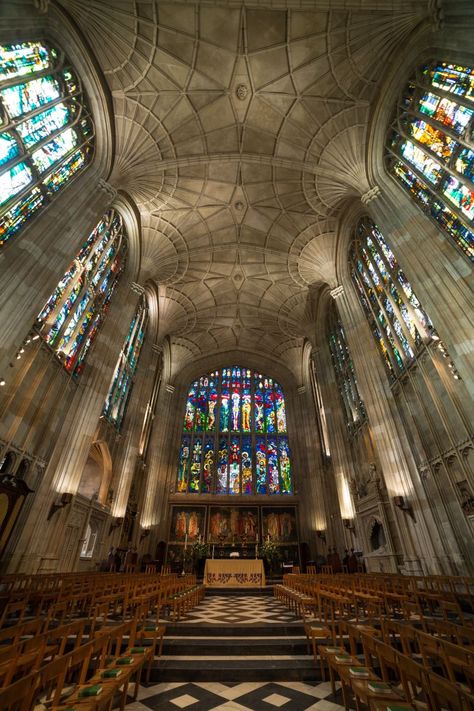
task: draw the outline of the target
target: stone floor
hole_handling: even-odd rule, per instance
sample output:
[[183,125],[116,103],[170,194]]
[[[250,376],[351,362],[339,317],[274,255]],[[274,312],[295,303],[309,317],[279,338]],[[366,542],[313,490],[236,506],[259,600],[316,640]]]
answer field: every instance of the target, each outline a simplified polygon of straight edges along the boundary
[[230,596],[219,596],[215,595],[206,597],[200,605],[188,612],[183,622],[202,625],[215,624],[219,625],[228,624],[234,625],[245,624],[285,623],[298,621],[298,618],[277,600],[273,597],[267,596],[240,595]]
[[[271,596],[243,595],[227,596],[212,595],[208,597],[178,624],[169,627],[168,654],[166,648],[161,662],[163,672],[171,653],[178,654],[178,659],[195,670],[194,675],[186,677],[188,681],[160,681],[160,665],[158,665],[158,681],[140,689],[137,701],[126,706],[127,711],[175,711],[182,708],[191,711],[274,711],[279,708],[288,711],[343,711],[341,694],[332,695],[329,682],[285,681],[289,667],[300,659],[312,660],[306,653],[302,622]],[[272,659],[277,660],[281,667],[278,680],[264,681],[244,681],[243,670],[246,664],[259,664],[251,661],[259,658],[269,666]],[[218,665],[225,659],[231,664],[239,681],[223,679]],[[213,664],[216,670],[211,681],[199,680],[205,665]],[[300,653],[285,655],[280,643],[296,645]],[[200,639],[202,651],[195,645],[196,631],[200,629],[203,635]],[[181,632],[182,647],[176,652],[176,634]],[[280,626],[282,639],[266,638],[264,634],[276,635]],[[270,653],[275,643],[279,654],[271,658]],[[258,656],[258,644],[264,651]],[[246,639],[242,635],[256,635]],[[269,647],[265,647],[265,639],[269,641]]]
[[127,705],[126,711],[176,711],[183,708],[192,711],[273,711],[280,709],[287,711],[343,711],[340,695],[332,696],[329,682],[310,684],[295,682],[274,682],[264,683],[260,682],[238,683],[212,682],[198,683],[159,683],[140,690],[138,701]]

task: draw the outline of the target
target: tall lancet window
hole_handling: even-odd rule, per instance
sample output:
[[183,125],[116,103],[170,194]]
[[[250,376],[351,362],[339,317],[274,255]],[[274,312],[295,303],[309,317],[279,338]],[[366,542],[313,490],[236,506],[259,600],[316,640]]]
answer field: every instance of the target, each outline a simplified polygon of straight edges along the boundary
[[434,62],[420,68],[406,88],[399,102],[387,143],[389,170],[410,194],[420,207],[428,214],[449,234],[460,249],[470,258],[474,259],[474,154],[472,141],[474,128],[474,76],[472,68],[440,62]]
[[239,366],[232,366],[203,376],[191,384],[188,392],[178,464],[177,487],[178,492],[210,493],[238,495],[261,494],[292,494],[293,487],[284,395],[281,386],[271,378]]
[[103,414],[116,428],[120,429],[133,383],[133,378],[136,371],[145,333],[147,318],[146,300],[142,297],[131,323],[127,337],[119,356],[105,404]]
[[370,218],[364,217],[360,221],[355,231],[351,252],[352,276],[375,338],[382,354],[388,371],[392,377],[397,377],[425,343],[429,342],[435,333],[432,323],[423,309],[402,269],[377,227]]
[[122,218],[116,210],[110,209],[103,217],[84,243],[38,316],[35,327],[38,332],[63,363],[66,370],[76,376],[82,372],[86,355],[101,325],[108,307],[119,277],[124,267],[127,244]]
[[19,44],[0,45],[0,245],[14,234],[43,206],[49,203],[66,183],[89,163],[93,150],[93,125],[80,81],[62,51],[43,42],[24,42]]
[[349,430],[352,431],[367,418],[363,402],[359,392],[352,359],[349,351],[343,327],[338,317],[337,311],[334,304],[330,316],[330,324],[329,343],[336,380],[342,399],[344,406],[346,421]]

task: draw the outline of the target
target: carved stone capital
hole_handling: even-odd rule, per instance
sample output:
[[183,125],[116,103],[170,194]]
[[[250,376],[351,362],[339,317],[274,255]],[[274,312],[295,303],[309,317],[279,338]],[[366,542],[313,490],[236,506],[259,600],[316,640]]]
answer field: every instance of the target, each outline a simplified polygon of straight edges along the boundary
[[49,8],[50,0],[33,0],[34,7],[42,14],[46,14],[47,13]]
[[431,16],[431,21],[434,31],[441,31],[444,27],[444,18],[445,20],[444,12],[442,6],[442,0],[430,0],[429,2],[428,9]]
[[153,344],[152,346],[152,350],[155,354],[160,355],[163,353],[163,346],[157,344]]
[[135,282],[130,282],[129,286],[131,290],[135,293],[139,295],[144,295],[145,291],[144,287],[139,284]]
[[336,286],[338,287],[333,288],[330,292],[330,296],[335,300],[342,296],[344,293],[344,287],[341,285]]
[[302,385],[297,388],[297,393],[300,395],[304,394],[306,391],[306,386],[304,385]]
[[361,202],[365,205],[367,205],[374,200],[381,196],[381,192],[380,187],[376,185],[367,191],[361,196]]
[[166,392],[168,392],[169,394],[173,394],[175,391],[175,386],[169,383],[165,385]]
[[115,200],[117,194],[117,190],[101,177],[98,181],[98,188],[103,192],[109,197],[111,201]]

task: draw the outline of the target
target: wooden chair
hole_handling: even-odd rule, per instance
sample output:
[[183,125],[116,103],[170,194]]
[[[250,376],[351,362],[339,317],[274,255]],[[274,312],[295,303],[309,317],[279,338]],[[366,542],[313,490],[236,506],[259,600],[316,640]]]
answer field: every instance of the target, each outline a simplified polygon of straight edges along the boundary
[[3,711],[30,711],[31,707],[31,702],[36,683],[36,675],[30,674],[20,679],[7,687],[0,690],[0,708]]

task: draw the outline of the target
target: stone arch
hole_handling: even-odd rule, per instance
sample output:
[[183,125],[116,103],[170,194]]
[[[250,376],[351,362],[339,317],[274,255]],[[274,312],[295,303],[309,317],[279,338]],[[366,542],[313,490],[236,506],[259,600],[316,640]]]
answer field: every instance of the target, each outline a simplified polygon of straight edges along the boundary
[[103,439],[92,443],[82,474],[78,489],[78,493],[89,499],[97,498],[98,502],[102,504],[106,504],[112,475],[112,461],[109,449],[107,444]]
[[12,451],[7,451],[3,456],[3,457],[0,461],[0,473],[5,474],[12,474],[15,467],[16,462],[17,458],[16,454]]
[[367,538],[370,544],[371,552],[375,552],[386,546],[387,540],[384,527],[382,522],[376,517],[372,517],[368,523],[367,532]]

